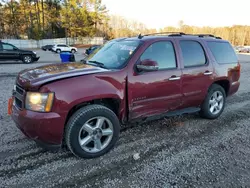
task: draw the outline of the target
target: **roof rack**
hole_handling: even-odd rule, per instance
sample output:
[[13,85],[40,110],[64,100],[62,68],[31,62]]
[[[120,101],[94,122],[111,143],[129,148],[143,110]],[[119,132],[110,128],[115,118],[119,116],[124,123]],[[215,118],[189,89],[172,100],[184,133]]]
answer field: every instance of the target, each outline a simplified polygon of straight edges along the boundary
[[159,33],[154,33],[146,34],[142,35],[141,32],[138,36],[139,39],[143,38],[145,36],[162,35],[166,34],[164,35],[169,36],[178,36],[185,35],[185,33],[181,32],[161,32]]
[[155,33],[142,35],[141,32],[138,36],[139,39],[143,38],[145,36],[161,35],[165,35],[164,34],[168,36],[184,36],[182,35],[187,36],[195,36],[203,38],[206,37],[212,37],[218,39],[223,39],[220,37],[218,37],[211,34],[187,34],[183,32],[163,32],[159,33]]
[[194,36],[203,37],[201,38],[206,37],[212,37],[217,39],[221,39],[223,38],[219,37],[209,34],[193,34]]
[[144,36],[158,35],[169,34],[167,35],[176,34],[181,35],[185,35],[185,33],[181,32],[161,32],[159,33],[145,34]]

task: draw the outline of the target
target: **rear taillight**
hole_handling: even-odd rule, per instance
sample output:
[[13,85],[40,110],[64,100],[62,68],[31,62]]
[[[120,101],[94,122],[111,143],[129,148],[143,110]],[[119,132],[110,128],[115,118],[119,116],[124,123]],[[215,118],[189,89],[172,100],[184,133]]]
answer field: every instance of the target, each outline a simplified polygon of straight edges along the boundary
[[239,62],[238,62],[236,67],[232,69],[232,81],[238,81],[240,78],[241,66]]

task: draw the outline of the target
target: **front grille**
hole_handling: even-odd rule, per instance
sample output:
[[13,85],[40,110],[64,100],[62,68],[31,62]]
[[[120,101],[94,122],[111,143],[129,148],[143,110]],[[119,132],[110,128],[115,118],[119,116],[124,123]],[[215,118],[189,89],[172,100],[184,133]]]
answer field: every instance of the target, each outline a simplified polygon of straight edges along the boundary
[[15,104],[18,108],[22,109],[23,103],[22,105],[22,101],[17,98],[15,98]]
[[24,90],[19,86],[16,86],[16,91],[22,95],[24,94]]
[[19,109],[23,109],[24,107],[24,103],[25,91],[21,86],[17,85],[14,86],[13,94],[14,98],[14,102],[15,106],[19,108]]

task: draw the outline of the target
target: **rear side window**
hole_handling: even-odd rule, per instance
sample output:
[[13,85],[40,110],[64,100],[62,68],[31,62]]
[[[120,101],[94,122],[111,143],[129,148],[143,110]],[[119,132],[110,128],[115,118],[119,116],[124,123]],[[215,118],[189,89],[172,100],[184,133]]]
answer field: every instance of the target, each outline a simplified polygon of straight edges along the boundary
[[230,63],[236,63],[238,62],[238,58],[234,50],[231,45],[227,42],[222,42],[210,41],[212,42],[207,42],[210,49],[217,62],[217,63],[221,64]]
[[203,49],[200,43],[195,41],[188,41],[184,40],[186,41],[180,41],[180,45],[182,53],[184,63],[184,67],[197,66],[205,65],[206,63],[206,57]]

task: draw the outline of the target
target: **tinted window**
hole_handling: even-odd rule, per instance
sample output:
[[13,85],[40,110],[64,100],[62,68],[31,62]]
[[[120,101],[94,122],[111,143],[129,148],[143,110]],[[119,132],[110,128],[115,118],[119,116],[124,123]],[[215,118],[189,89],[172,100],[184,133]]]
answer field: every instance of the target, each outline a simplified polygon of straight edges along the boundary
[[206,63],[206,59],[203,48],[202,47],[199,42],[193,41],[181,41],[180,44],[182,52],[184,64],[185,67],[193,66],[197,66],[204,65]]
[[6,44],[2,44],[4,50],[13,50],[14,49],[12,45]]
[[236,55],[234,50],[230,44],[226,42],[208,42],[209,49],[211,50],[217,62],[222,64],[225,63],[237,63],[238,61],[237,55]]
[[176,68],[176,59],[173,45],[172,44],[170,41],[161,41],[163,42],[158,42],[154,43],[148,47],[142,55],[140,59],[141,61],[147,59],[149,59],[157,62],[159,66],[159,69],[174,68]]
[[58,45],[58,47],[68,47],[65,45]]

